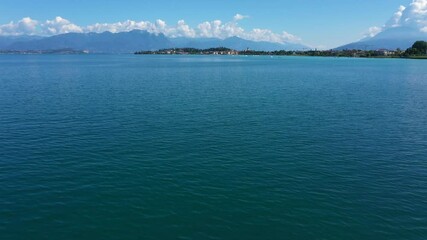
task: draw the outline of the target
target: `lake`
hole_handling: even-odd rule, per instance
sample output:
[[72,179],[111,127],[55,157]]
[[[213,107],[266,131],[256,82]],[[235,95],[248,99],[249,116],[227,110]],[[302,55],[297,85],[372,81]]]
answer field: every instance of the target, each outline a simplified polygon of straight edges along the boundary
[[418,60],[293,57],[81,55],[0,55],[0,239],[239,239],[407,239],[427,240],[427,62]]

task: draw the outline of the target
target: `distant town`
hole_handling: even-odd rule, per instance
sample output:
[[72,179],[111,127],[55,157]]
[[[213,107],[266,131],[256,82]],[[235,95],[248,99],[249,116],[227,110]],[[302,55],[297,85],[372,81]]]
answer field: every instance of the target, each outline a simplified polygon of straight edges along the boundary
[[318,50],[296,51],[288,51],[284,50],[276,51],[259,51],[248,49],[240,51],[223,47],[206,49],[186,48],[178,48],[164,49],[156,51],[139,51],[134,53],[138,55],[189,55],[257,55],[280,56],[308,56],[331,57],[348,57],[371,58],[404,58],[427,59],[427,42],[423,41],[416,41],[412,47],[405,50],[398,49],[394,50],[383,49],[375,50]]

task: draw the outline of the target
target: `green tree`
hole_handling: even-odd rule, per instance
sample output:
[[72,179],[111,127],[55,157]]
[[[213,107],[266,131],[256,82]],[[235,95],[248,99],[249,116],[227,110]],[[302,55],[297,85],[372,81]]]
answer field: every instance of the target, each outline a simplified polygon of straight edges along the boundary
[[427,52],[427,42],[425,41],[418,41],[414,43],[412,47],[413,48],[417,49],[420,53],[426,54]]
[[418,41],[414,43],[412,47],[406,50],[406,54],[409,55],[427,55],[427,42],[425,41]]

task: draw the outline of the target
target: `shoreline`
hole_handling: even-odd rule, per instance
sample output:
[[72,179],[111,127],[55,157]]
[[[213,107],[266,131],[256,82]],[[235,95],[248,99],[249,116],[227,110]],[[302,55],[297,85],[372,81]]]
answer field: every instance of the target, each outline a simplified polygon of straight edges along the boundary
[[298,51],[294,50],[288,51],[284,50],[274,51],[258,51],[246,49],[242,51],[221,47],[219,48],[200,49],[190,48],[178,48],[164,49],[153,51],[141,51],[133,53],[139,55],[210,55],[218,56],[216,55],[260,56],[285,56],[318,57],[336,57],[359,58],[390,58],[413,59],[427,59],[427,54],[410,54],[407,52],[399,50],[394,51],[388,50],[323,50],[318,50]]

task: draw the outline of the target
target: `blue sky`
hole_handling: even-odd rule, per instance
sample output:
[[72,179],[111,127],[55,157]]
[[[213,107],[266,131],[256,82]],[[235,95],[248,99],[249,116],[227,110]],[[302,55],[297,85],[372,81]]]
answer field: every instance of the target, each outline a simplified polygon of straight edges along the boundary
[[185,25],[195,28],[201,23],[207,21],[220,20],[224,23],[231,22],[237,13],[248,17],[238,21],[238,26],[246,30],[258,29],[267,29],[280,34],[284,31],[295,36],[303,42],[312,46],[321,46],[325,48],[333,47],[361,39],[371,26],[383,26],[392,16],[400,5],[408,6],[413,0],[376,0],[372,1],[348,0],[243,0],[149,0],[131,0],[123,1],[101,0],[40,0],[36,1],[28,0],[1,0],[0,9],[0,24],[6,24],[12,21],[17,22],[26,16],[41,22],[60,16],[78,26],[85,26],[97,23],[111,23],[129,20],[155,22],[158,18],[164,21],[169,25],[175,25],[181,19],[185,20]]

